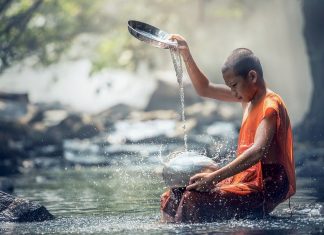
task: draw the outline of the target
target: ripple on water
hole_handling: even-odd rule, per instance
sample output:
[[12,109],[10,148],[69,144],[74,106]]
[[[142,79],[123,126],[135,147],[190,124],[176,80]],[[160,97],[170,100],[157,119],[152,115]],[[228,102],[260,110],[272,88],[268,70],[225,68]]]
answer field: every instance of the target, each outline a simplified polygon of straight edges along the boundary
[[[34,172],[17,178],[16,194],[42,203],[56,216],[56,220],[39,223],[0,223],[0,234],[65,234],[69,233],[100,234],[104,233],[115,234],[159,234],[174,233],[197,234],[233,232],[240,232],[240,234],[259,234],[273,232],[298,234],[309,233],[322,233],[324,226],[323,204],[316,201],[312,191],[307,189],[307,180],[304,185],[300,185],[296,195],[292,199],[292,218],[287,202],[282,204],[273,212],[271,217],[254,220],[232,220],[203,224],[159,224],[159,196],[165,189],[162,179],[155,172],[155,167],[149,166],[131,166],[121,168],[94,168],[70,169],[65,171],[47,172]],[[34,179],[40,175],[48,180],[40,182]]]
[[135,213],[133,214],[126,214],[114,216],[84,216],[62,217],[55,220],[39,223],[13,224],[15,223],[2,223],[0,231],[5,234],[13,233],[18,234],[38,233],[47,234],[53,233],[57,234],[78,233],[112,233],[136,234],[143,233],[155,234],[176,233],[192,233],[197,234],[230,232],[236,232],[240,231],[240,234],[257,234],[274,231],[292,233],[319,232],[323,232],[323,217],[305,217],[298,215],[291,217],[278,217],[274,216],[266,219],[248,220],[249,219],[239,220],[232,220],[201,224],[165,224],[159,223],[159,214],[149,215],[140,215]]

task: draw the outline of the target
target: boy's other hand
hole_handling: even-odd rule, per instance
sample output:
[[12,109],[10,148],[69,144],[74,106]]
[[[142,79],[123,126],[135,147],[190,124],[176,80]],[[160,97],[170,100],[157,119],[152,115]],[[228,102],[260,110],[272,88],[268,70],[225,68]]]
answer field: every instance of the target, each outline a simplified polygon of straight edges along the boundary
[[209,192],[215,187],[216,183],[213,179],[212,175],[209,173],[199,173],[190,178],[189,185],[185,188],[188,190],[195,190],[201,192]]

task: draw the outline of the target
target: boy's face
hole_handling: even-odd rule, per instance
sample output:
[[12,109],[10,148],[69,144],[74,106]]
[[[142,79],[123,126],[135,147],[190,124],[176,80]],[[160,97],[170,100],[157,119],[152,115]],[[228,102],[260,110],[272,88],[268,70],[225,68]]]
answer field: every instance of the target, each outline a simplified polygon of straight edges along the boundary
[[246,78],[236,75],[232,68],[230,69],[223,73],[223,78],[225,82],[226,85],[230,88],[233,95],[234,96],[242,102],[250,102],[253,98],[255,94],[256,90],[255,85],[255,79],[252,78],[250,73]]

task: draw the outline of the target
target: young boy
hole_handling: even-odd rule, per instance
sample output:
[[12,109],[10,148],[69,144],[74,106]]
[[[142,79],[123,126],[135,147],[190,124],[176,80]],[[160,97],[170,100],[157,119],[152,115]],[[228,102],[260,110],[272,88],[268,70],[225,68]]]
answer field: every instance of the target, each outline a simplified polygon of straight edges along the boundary
[[263,216],[271,212],[278,204],[291,197],[296,191],[292,132],[288,115],[285,105],[280,97],[275,93],[267,88],[263,78],[263,71],[258,58],[249,49],[241,48],[234,50],[224,63],[222,70],[223,77],[226,85],[212,84],[199,69],[192,57],[185,39],[179,35],[172,35],[172,39],[178,42],[180,53],[185,63],[190,78],[195,89],[200,96],[231,102],[241,102],[243,110],[243,117],[238,142],[237,157],[227,165],[211,173],[200,173],[191,177],[189,184],[185,189],[172,189],[164,193],[161,198],[161,204],[162,220],[168,222],[204,222],[222,219]]

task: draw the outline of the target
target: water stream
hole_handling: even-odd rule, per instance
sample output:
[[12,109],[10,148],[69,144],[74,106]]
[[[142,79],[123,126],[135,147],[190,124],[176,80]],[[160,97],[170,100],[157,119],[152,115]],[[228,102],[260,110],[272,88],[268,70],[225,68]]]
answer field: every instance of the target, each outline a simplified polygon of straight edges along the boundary
[[184,96],[183,77],[183,72],[181,56],[179,50],[176,48],[171,48],[170,51],[172,60],[175,70],[177,79],[179,86],[179,90],[181,106],[181,112],[182,126],[184,134],[184,145],[185,151],[188,151],[187,141],[186,124],[185,114],[184,103]]

